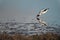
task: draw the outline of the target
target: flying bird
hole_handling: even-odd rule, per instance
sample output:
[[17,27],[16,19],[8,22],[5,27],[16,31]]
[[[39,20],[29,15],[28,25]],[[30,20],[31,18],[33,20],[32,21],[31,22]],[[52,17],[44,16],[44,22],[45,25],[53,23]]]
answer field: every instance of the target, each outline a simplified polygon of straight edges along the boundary
[[47,9],[41,9],[43,10],[39,11],[39,15],[38,13],[37,17],[41,16],[41,15],[46,13],[47,11],[48,13],[49,8],[45,8]]
[[39,16],[41,16],[41,15],[46,13],[47,12],[49,8],[48,8],[41,10],[39,13],[39,15],[38,13],[36,18],[41,25],[43,26],[43,25],[47,26],[46,22],[41,20],[40,18],[39,20]]

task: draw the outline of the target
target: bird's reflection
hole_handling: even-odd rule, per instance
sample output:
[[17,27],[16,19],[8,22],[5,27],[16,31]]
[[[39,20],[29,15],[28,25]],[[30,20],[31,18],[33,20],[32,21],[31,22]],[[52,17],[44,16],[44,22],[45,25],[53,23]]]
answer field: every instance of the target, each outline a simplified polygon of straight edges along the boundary
[[50,8],[47,8],[42,10],[38,13],[40,14],[37,14],[36,18],[41,25],[43,26],[47,26],[47,23],[38,17],[41,16],[43,14],[45,14],[48,10]]

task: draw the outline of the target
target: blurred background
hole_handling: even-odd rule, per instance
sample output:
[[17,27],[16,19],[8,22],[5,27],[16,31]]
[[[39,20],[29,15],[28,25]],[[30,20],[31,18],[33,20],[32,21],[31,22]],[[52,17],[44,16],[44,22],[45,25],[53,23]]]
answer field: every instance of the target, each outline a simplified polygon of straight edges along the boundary
[[27,23],[34,22],[38,22],[34,20],[31,20],[36,17],[36,16],[39,12],[41,9],[46,8],[50,8],[48,12],[40,17],[50,25],[53,24],[59,24],[60,26],[60,0],[0,0],[0,20],[1,22],[14,21],[24,23],[24,22]]
[[[47,39],[51,40],[55,40],[53,39],[58,40],[59,39],[60,40],[60,0],[0,0],[0,40],[6,40],[4,39],[8,40],[7,39],[13,40],[12,39],[16,40],[20,39],[19,40],[21,39],[26,40],[24,39],[29,40],[27,39],[32,40],[38,40],[36,39],[41,40],[46,40],[44,39],[49,40]],[[40,10],[45,9],[45,8],[49,8],[48,12],[45,14],[39,17],[39,18],[44,21],[49,25],[47,27],[43,26],[41,26],[35,18],[37,14],[38,14]],[[28,36],[29,34],[29,38]],[[41,35],[42,34],[44,35]]]

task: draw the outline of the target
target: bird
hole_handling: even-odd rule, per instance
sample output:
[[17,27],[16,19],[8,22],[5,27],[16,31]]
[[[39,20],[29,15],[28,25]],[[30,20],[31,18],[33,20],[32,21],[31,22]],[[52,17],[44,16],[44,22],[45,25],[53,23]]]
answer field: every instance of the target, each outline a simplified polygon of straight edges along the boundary
[[39,14],[37,14],[36,18],[41,25],[43,26],[43,25],[47,26],[46,22],[40,19],[39,20],[39,16],[41,16],[41,15],[46,13],[46,11],[47,13],[49,8],[44,8],[46,9],[41,9],[43,10],[39,11]]
[[38,15],[37,13],[37,17],[41,16],[41,15],[46,13],[47,11],[48,13],[49,8],[44,8],[46,9],[42,9],[41,12],[40,10]]
[[38,18],[37,17],[38,22],[43,26],[47,26],[47,23],[44,21]]

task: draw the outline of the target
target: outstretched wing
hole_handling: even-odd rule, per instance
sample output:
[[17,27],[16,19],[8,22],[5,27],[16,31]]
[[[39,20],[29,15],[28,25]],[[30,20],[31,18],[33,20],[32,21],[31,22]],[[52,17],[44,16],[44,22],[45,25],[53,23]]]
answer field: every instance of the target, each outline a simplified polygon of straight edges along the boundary
[[47,10],[50,8],[47,8],[42,10],[39,12],[39,16],[40,15],[44,14],[49,11]]

